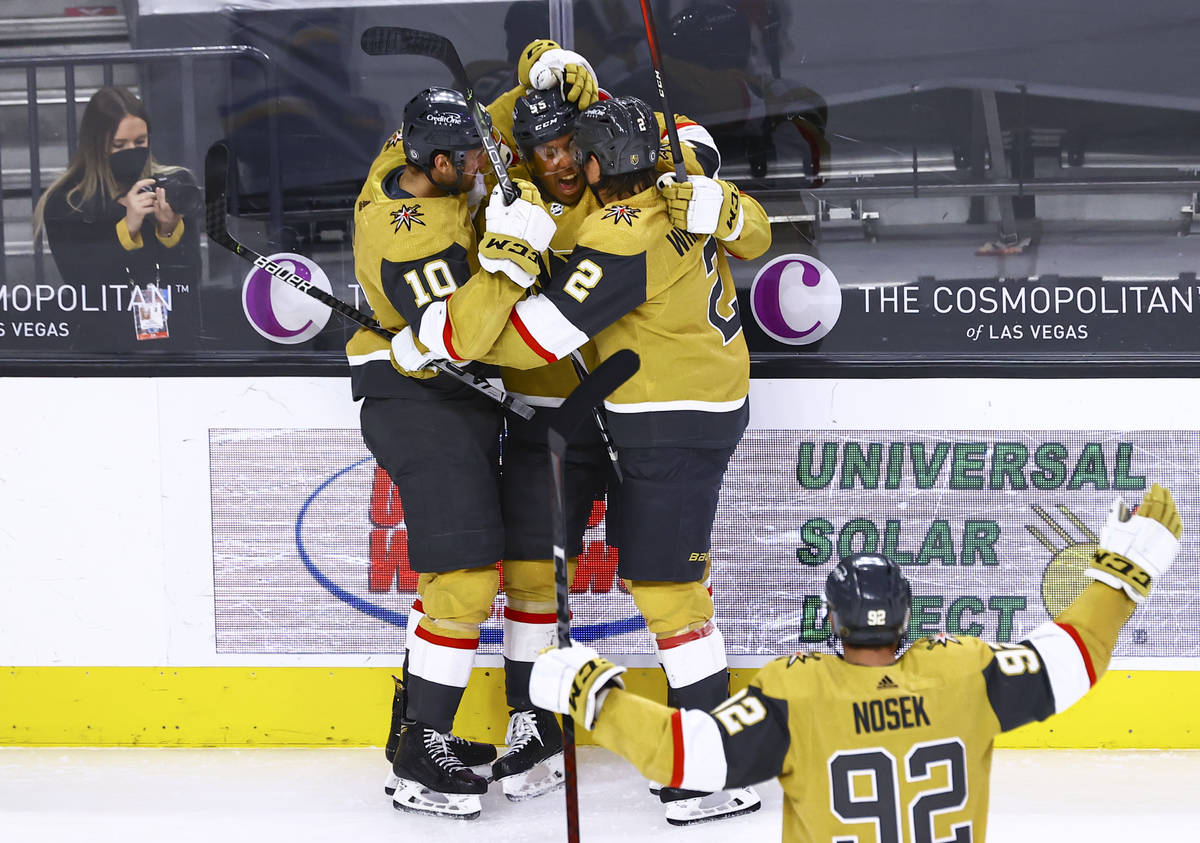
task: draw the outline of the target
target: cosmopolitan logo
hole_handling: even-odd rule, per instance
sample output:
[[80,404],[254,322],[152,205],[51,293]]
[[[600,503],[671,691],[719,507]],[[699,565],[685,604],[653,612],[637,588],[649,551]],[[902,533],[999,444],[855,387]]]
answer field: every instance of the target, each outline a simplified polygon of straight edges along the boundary
[[329,307],[302,291],[311,288],[316,288],[332,294],[331,284],[323,271],[316,263],[303,256],[290,253],[281,253],[255,260],[255,268],[244,278],[242,300],[246,318],[257,333],[273,342],[281,344],[297,344],[310,340],[325,328],[331,312]]
[[[397,626],[405,627],[409,608],[416,595],[419,574],[411,569],[403,502],[389,476],[369,458],[341,470],[318,488],[304,505],[297,521],[296,533],[298,550],[305,565],[316,580],[332,594],[359,611]],[[303,539],[306,520],[318,522],[327,507],[338,508],[334,501],[346,499],[346,482],[356,485],[366,482],[369,470],[369,486],[366,566],[347,569],[310,552]],[[574,593],[606,594],[624,588],[617,574],[618,550],[607,546],[603,540],[585,536],[584,548],[570,590]],[[604,623],[575,625],[572,634],[576,640],[589,641],[642,628],[644,623],[639,616]],[[492,620],[481,630],[481,643],[498,643],[502,638],[502,629],[495,606]],[[605,511],[604,502],[596,502],[588,524],[589,530],[602,524]],[[350,497],[363,497],[360,492]]]
[[752,312],[756,321],[765,333],[777,341],[791,345],[804,345],[817,342],[832,330],[840,315],[842,304],[841,290],[833,271],[819,260],[807,255],[790,254],[774,258],[759,270],[752,284],[750,296]]

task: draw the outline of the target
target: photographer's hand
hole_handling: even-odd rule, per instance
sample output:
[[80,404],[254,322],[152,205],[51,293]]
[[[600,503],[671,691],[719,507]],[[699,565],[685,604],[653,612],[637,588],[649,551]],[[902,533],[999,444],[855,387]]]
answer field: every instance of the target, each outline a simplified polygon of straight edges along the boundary
[[160,187],[155,192],[157,199],[154,210],[158,233],[160,237],[167,238],[174,232],[182,216],[174,211],[167,200],[165,189]]
[[136,181],[127,193],[117,201],[126,208],[125,222],[130,234],[136,237],[140,232],[144,220],[146,216],[156,212],[156,205],[158,201],[158,191],[142,191],[145,187],[154,185],[154,179],[148,178]]

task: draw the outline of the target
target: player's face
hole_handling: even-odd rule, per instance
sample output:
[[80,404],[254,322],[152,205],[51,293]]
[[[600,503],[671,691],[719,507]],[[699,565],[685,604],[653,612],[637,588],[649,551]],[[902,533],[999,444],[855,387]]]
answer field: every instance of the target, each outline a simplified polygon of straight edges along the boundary
[[468,191],[474,186],[476,177],[480,173],[485,172],[488,164],[488,160],[485,149],[481,146],[475,149],[466,152],[465,156],[462,176],[459,181],[459,189],[464,192]]
[[575,158],[573,144],[573,132],[559,138],[538,145],[534,148],[530,163],[531,171],[539,186],[557,201],[565,205],[574,205],[582,195],[585,185]]

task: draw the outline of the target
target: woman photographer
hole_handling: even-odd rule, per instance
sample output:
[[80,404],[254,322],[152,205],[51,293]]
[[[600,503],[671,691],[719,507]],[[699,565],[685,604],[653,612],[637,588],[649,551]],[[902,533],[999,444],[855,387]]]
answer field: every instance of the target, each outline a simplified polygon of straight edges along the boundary
[[51,185],[41,197],[34,214],[35,240],[44,227],[51,251],[63,280],[69,283],[90,282],[149,284],[190,283],[199,279],[200,192],[189,170],[158,164],[149,151],[150,122],[142,101],[123,87],[101,87],[88,102],[79,125],[79,143],[66,172]]

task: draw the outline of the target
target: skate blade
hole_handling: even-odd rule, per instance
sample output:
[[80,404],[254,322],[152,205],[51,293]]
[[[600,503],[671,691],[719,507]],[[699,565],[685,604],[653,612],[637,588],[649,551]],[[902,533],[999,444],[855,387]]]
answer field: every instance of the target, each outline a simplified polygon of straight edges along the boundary
[[384,793],[391,797],[395,792],[401,779],[393,773],[389,773],[384,786]]
[[507,799],[513,802],[520,802],[535,798],[559,789],[564,786],[565,776],[563,765],[565,756],[560,752],[546,759],[527,771],[511,775],[498,780]]
[[761,806],[761,800],[753,788],[736,788],[730,790],[670,803],[665,805],[665,816],[668,823],[678,826],[690,825],[735,817],[757,811]]
[[414,781],[399,779],[397,788],[393,796],[393,808],[410,813],[437,816],[451,819],[470,820],[478,818],[481,812],[481,801],[477,794],[450,794],[433,791]]

